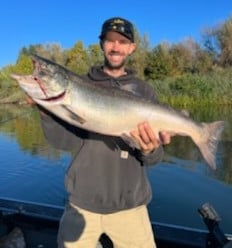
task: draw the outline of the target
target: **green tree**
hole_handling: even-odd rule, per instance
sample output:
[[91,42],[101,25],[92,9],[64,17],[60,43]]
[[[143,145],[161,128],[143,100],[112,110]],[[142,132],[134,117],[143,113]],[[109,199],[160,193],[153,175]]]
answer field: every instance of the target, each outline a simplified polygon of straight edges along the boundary
[[223,67],[232,66],[232,17],[229,17],[226,21],[222,23],[211,28],[207,28],[204,32],[204,45],[207,50],[212,57],[214,64],[217,64]]
[[53,43],[49,44],[42,44],[30,45],[28,48],[24,47],[21,49],[18,60],[19,60],[22,55],[25,55],[29,57],[31,55],[36,54],[40,56],[44,57],[53,61],[57,63],[62,64],[64,65],[66,58],[66,51],[62,48],[60,44],[56,43]]
[[199,47],[196,49],[195,56],[195,57],[193,61],[193,67],[192,72],[202,74],[206,73],[212,70],[213,66],[213,62],[211,54],[205,50],[204,50]]
[[13,72],[19,74],[28,74],[32,73],[33,69],[33,65],[30,57],[24,53],[21,53],[17,61],[15,66],[12,69]]
[[144,71],[146,79],[151,80],[162,79],[170,75],[170,74],[172,67],[172,58],[170,57],[169,48],[169,44],[167,43],[160,43],[162,44],[158,45],[149,52],[148,53],[146,61],[146,67]]
[[64,49],[62,48],[60,44],[56,43],[52,43],[52,44],[41,45],[35,46],[35,50],[34,48],[36,54],[51,60],[59,64],[64,65],[64,64],[66,60],[66,53]]
[[88,62],[89,66],[97,65],[102,64],[104,57],[103,59],[103,54],[99,44],[92,44],[94,45],[90,45],[87,50],[88,56]]
[[70,49],[67,53],[67,58],[65,66],[71,70],[72,71],[78,74],[83,74],[87,72],[89,68],[89,63],[88,65],[89,60],[88,59],[88,55],[86,50],[84,47],[82,42],[80,41],[78,41],[74,46],[74,47]]
[[218,42],[215,35],[215,28],[207,28],[203,30],[202,38],[203,42],[202,43],[205,51],[207,52],[211,59],[214,64],[216,63],[219,55]]
[[137,32],[135,32],[135,38],[137,46],[136,50],[129,59],[128,63],[129,67],[132,67],[137,73],[138,77],[142,78],[143,79],[145,78],[144,73],[146,66],[146,62],[148,54],[149,46],[149,40],[147,35],[145,35],[142,37],[141,38]]
[[221,27],[216,34],[218,39],[219,45],[221,50],[220,61],[221,65],[225,67],[226,66],[232,66],[232,17],[230,17]]
[[172,57],[172,66],[173,76],[177,76],[182,75],[187,72],[192,72],[193,66],[193,61],[196,47],[196,43],[191,40],[192,39],[188,39],[178,44],[174,44],[170,49],[170,53]]

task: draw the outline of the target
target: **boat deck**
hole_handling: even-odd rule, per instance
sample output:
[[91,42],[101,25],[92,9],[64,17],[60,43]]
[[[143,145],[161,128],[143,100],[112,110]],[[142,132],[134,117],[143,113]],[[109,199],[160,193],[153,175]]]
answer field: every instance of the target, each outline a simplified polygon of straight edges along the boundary
[[[8,234],[8,237],[13,237],[9,235],[17,226],[22,232],[27,248],[56,248],[57,246],[56,240],[59,222],[59,220],[63,212],[63,208],[51,205],[39,205],[34,203],[28,202],[13,201],[10,199],[0,199],[0,237]],[[153,222],[152,225],[154,232],[155,230],[156,241],[158,248],[197,248],[210,247],[219,248],[221,247],[232,248],[232,235],[227,234],[226,236],[223,235],[219,236],[227,239],[225,240],[219,240],[206,230],[202,230],[161,223]],[[113,244],[106,235],[102,235],[97,248],[113,248]],[[6,248],[10,246],[3,246],[0,239],[0,248]],[[16,248],[23,248],[23,246],[11,246]],[[22,234],[20,238],[22,239]]]

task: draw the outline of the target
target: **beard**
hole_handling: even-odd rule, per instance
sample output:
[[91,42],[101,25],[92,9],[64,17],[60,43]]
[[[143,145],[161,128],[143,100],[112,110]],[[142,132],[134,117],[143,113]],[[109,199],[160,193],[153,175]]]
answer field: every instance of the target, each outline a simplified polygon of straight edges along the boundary
[[112,63],[109,59],[108,61],[108,59],[105,55],[105,66],[110,69],[112,70],[119,69],[123,68],[124,67],[126,63],[126,59],[122,60],[121,63],[117,64]]

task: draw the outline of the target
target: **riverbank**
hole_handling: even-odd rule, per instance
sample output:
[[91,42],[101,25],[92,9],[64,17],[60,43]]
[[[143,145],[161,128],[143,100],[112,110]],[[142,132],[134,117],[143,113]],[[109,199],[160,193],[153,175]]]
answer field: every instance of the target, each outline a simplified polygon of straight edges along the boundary
[[178,106],[194,106],[227,105],[232,105],[232,72],[231,68],[221,70],[215,70],[203,75],[197,74],[186,74],[180,77],[176,78],[167,78],[163,80],[158,80],[151,82],[156,91],[160,101],[171,105]]

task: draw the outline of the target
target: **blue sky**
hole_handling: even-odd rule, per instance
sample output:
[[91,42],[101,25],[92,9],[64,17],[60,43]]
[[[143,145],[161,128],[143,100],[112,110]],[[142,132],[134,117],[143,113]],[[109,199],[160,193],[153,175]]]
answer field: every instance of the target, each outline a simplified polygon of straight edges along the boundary
[[150,45],[153,46],[163,41],[167,41],[171,43],[179,42],[189,37],[193,37],[196,41],[200,41],[202,30],[207,27],[213,27],[229,18],[232,14],[232,0],[226,0],[147,0],[139,1],[132,0],[114,1],[98,0],[100,1],[64,0],[55,1],[43,0],[36,1],[28,0],[21,1],[15,0],[10,0],[6,1],[1,1],[0,6],[1,11],[0,20],[0,68],[6,65],[15,63],[20,50],[24,46],[39,44],[56,43],[60,44],[64,48],[70,48],[78,41],[82,40],[85,46],[97,43],[102,22],[106,19],[115,16],[120,16],[128,19],[132,21],[141,35],[146,34],[149,36]]

